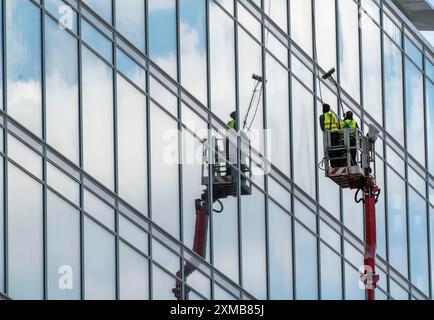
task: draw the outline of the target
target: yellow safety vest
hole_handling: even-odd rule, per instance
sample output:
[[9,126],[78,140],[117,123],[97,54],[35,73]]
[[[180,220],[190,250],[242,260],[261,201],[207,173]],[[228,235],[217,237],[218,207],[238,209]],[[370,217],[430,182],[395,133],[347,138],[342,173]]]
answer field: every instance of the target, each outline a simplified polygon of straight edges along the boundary
[[356,136],[356,132],[357,124],[355,120],[346,119],[346,120],[341,121],[340,125],[341,127],[341,129],[353,129],[350,134],[352,137]]
[[334,113],[330,112],[324,114],[324,129],[327,130],[331,131],[335,131],[339,130],[338,118],[337,117]]
[[230,126],[228,127],[235,130],[236,121],[234,120],[230,120],[232,121],[229,121],[227,125]]

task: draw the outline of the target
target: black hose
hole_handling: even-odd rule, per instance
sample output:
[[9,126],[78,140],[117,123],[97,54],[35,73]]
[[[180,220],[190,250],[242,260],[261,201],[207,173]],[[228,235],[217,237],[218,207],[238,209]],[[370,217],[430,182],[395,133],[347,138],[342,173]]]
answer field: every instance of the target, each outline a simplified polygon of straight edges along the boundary
[[362,196],[359,200],[358,197],[358,195],[361,190],[361,188],[358,188],[358,189],[355,195],[355,202],[357,203],[364,202],[364,198]]
[[221,208],[219,209],[221,210],[217,210],[213,208],[213,212],[218,213],[222,213],[224,211],[224,207],[221,201],[222,200],[218,200],[215,202],[219,203]]

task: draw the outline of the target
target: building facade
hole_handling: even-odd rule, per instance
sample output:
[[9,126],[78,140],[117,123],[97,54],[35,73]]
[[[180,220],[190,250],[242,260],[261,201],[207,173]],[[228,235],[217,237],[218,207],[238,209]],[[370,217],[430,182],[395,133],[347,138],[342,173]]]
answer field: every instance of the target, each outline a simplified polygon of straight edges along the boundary
[[[381,131],[376,150],[376,180],[382,191],[377,207],[378,274],[377,299],[432,299],[434,292],[434,61],[433,50],[391,0],[1,0],[1,56],[0,191],[0,292],[13,299],[175,299],[172,290],[178,280],[190,299],[365,299],[365,292],[359,281],[359,269],[363,262],[364,243],[363,206],[354,202],[354,191],[343,190],[326,178],[319,165],[323,157],[322,135],[318,120],[322,103],[327,101],[338,114],[337,87],[320,79],[324,72],[335,67],[345,109],[353,111],[363,132],[371,123]],[[203,192],[202,141],[225,129],[230,113],[237,110],[238,123],[242,123],[248,111],[255,83],[251,74],[261,75],[265,83],[253,103],[254,112],[247,120],[260,136],[254,150],[269,157],[273,165],[266,173],[258,169],[250,179],[253,195],[224,198],[221,213],[210,212],[206,260],[192,253],[195,223],[195,201]],[[184,275],[184,263],[193,260],[198,269],[187,279]]]

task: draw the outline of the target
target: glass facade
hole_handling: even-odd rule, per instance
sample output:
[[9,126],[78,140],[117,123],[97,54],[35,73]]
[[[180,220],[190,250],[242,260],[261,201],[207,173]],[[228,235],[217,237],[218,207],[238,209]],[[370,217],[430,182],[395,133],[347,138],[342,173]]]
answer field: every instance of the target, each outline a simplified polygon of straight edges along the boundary
[[[0,0],[0,69],[3,75],[0,79],[0,235],[0,299],[4,294],[14,299],[175,299],[172,290],[177,282],[190,299],[275,299],[280,300],[365,299],[365,291],[359,286],[359,267],[363,264],[364,242],[363,205],[355,203],[353,191],[343,190],[326,178],[318,165],[323,156],[322,134],[317,119],[325,101],[338,113],[337,88],[320,78],[324,72],[335,66],[345,109],[353,111],[364,133],[371,123],[381,131],[376,150],[376,180],[382,191],[377,207],[378,274],[377,299],[432,299],[434,291],[434,56],[431,48],[388,0]],[[239,195],[221,200],[223,211],[217,214],[210,207],[206,258],[202,259],[192,251],[195,226],[195,200],[202,195],[202,151],[204,140],[226,129],[230,113],[235,110],[240,124],[245,118],[253,131],[267,130],[254,147],[257,154],[264,154],[273,162],[270,171],[252,174],[252,195]],[[263,87],[249,108],[254,82],[252,74],[264,77]],[[197,265],[197,270],[187,278],[184,273],[187,260]],[[239,162],[232,170],[242,169]]]

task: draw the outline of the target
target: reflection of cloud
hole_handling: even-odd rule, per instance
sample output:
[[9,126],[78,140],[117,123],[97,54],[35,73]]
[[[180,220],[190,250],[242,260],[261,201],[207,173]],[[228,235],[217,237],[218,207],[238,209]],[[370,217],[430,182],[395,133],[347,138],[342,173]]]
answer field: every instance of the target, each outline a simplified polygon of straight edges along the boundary
[[149,0],[148,3],[148,8],[149,12],[159,11],[166,10],[171,10],[175,8],[175,0]]
[[41,103],[41,83],[38,81],[30,80],[28,81],[10,81],[8,84],[8,113],[27,128],[36,134],[41,135],[42,112]]
[[181,63],[182,76],[181,80],[182,84],[195,96],[201,101],[206,104],[207,91],[206,84],[206,51],[200,38],[199,32],[200,31],[184,23],[180,23]]
[[73,162],[78,163],[79,158],[78,125],[78,84],[72,85],[67,84],[64,77],[58,73],[54,73],[47,78],[47,142]]

